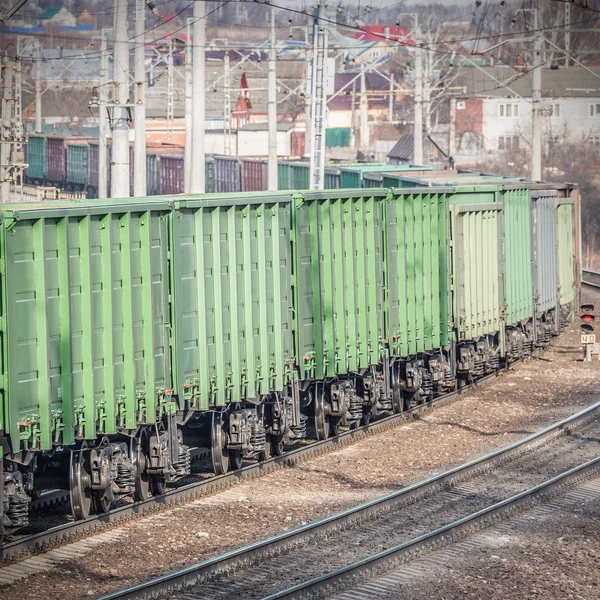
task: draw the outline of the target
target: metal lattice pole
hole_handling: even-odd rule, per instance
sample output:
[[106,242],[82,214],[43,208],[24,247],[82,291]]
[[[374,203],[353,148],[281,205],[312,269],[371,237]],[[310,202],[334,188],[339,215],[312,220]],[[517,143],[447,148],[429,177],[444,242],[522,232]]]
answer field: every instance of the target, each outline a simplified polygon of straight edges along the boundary
[[311,142],[310,169],[311,189],[320,190],[324,187],[325,140],[327,112],[327,96],[326,92],[327,76],[328,36],[328,27],[326,21],[320,21],[325,14],[325,0],[320,0],[316,19],[314,24],[313,35],[312,86],[311,94],[312,98],[311,109]]
[[134,197],[141,197],[146,196],[146,118],[145,91],[145,0],[136,0],[135,27],[135,53],[134,74],[136,85],[136,94],[134,110],[134,128],[135,132],[134,145]]

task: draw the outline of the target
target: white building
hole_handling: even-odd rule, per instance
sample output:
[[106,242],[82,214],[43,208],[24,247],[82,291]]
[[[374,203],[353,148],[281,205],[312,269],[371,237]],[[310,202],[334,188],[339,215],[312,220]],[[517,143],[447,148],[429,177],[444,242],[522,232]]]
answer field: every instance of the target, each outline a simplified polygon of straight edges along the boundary
[[[455,101],[455,125],[454,156],[465,163],[487,154],[529,147],[531,142],[532,106],[532,73],[520,73],[511,67],[503,67],[476,69],[465,69],[463,74],[453,82],[453,86],[464,86],[466,94]],[[542,69],[542,121],[543,143],[600,143],[600,81],[594,74],[600,76],[600,68],[591,68],[592,73],[581,67]]]

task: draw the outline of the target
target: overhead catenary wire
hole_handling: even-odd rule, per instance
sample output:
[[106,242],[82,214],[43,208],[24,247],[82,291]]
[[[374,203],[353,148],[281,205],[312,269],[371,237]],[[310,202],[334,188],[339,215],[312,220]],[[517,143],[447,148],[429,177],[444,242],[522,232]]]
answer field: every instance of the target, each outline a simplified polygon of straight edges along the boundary
[[[521,31],[507,32],[479,37],[470,37],[431,41],[420,45],[423,51],[441,54],[448,54],[443,50],[438,50],[432,47],[444,44],[458,44],[462,42],[492,40],[502,38],[507,38],[534,33],[564,29],[565,23],[536,29],[528,29]],[[403,41],[392,36],[374,32],[362,27],[331,20],[324,17],[319,18],[337,26],[370,35],[384,41],[404,47],[412,48],[415,44]],[[273,3],[259,2],[260,5],[307,16],[307,13],[290,8],[277,5]],[[69,60],[89,60],[100,56],[103,51],[92,51],[77,57],[69,57]],[[165,40],[186,29],[186,24],[155,39],[154,43]],[[600,20],[600,16],[575,22],[571,21],[571,27],[581,24],[587,24]],[[212,14],[216,12],[224,5],[233,2],[237,2],[241,0],[228,0],[206,14],[203,18],[207,19]],[[359,45],[340,46],[336,45],[335,49],[346,50],[356,49]],[[208,1],[206,0],[194,0],[170,19],[174,19],[183,12],[196,1]],[[64,59],[60,57],[44,57],[40,60],[44,62]],[[112,53],[112,47],[108,47],[106,53]],[[206,49],[212,48],[212,44],[205,44]],[[157,28],[157,26],[145,31],[150,32]],[[132,36],[129,40],[133,40],[138,36]],[[253,43],[249,43],[248,48],[252,47]],[[235,48],[244,48],[239,45]],[[221,49],[227,49],[226,45]],[[65,36],[65,39],[72,39]],[[135,45],[130,48],[135,49]],[[37,60],[32,57],[32,61]]]

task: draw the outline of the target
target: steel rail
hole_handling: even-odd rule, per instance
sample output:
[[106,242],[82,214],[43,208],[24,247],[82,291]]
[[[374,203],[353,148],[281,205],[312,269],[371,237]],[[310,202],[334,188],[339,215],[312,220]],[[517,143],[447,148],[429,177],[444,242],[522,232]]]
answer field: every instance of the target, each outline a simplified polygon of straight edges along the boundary
[[583,269],[582,272],[582,283],[590,287],[596,288],[600,288],[600,272],[597,272],[589,270]]
[[[165,494],[115,508],[104,514],[93,515],[84,520],[66,523],[11,542],[5,542],[0,548],[0,566],[31,555],[45,551],[132,519],[151,514],[202,497],[222,491],[241,481],[253,479],[282,468],[294,466],[300,462],[338,449],[422,416],[434,408],[445,404],[460,397],[463,393],[478,387],[505,371],[501,370],[490,374],[468,385],[399,414],[395,414],[379,419],[357,429],[342,432],[337,436],[321,441],[311,442],[305,446],[287,451],[282,455],[254,464],[248,465],[238,470],[186,485],[166,492]],[[522,361],[518,361],[509,366],[512,368]]]
[[386,495],[289,531],[159,577],[103,596],[98,600],[129,600],[149,598],[215,579],[220,573],[229,572],[255,564],[267,557],[287,551],[314,538],[324,536],[371,519],[376,515],[391,508],[414,503],[423,498],[500,465],[544,444],[576,427],[581,426],[598,415],[599,401],[581,411],[505,447],[439,474]]
[[325,591],[329,595],[344,588],[355,585],[363,578],[370,578],[416,558],[417,556],[456,542],[502,519],[510,518],[515,512],[527,509],[564,490],[575,486],[584,480],[600,474],[600,456],[560,474],[536,486],[486,508],[437,529],[347,566],[310,580],[283,591],[267,596],[262,600],[295,600],[320,597]]

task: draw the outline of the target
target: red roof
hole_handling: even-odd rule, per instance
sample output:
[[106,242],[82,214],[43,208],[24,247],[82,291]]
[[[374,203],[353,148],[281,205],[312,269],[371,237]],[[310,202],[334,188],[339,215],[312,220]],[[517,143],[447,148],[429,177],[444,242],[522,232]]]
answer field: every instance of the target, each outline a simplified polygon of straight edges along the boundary
[[382,41],[386,36],[386,28],[388,28],[388,34],[391,40],[402,38],[402,40],[409,44],[413,44],[414,42],[408,29],[402,27],[378,25],[368,25],[361,27],[361,31],[355,33],[355,38],[370,41]]

